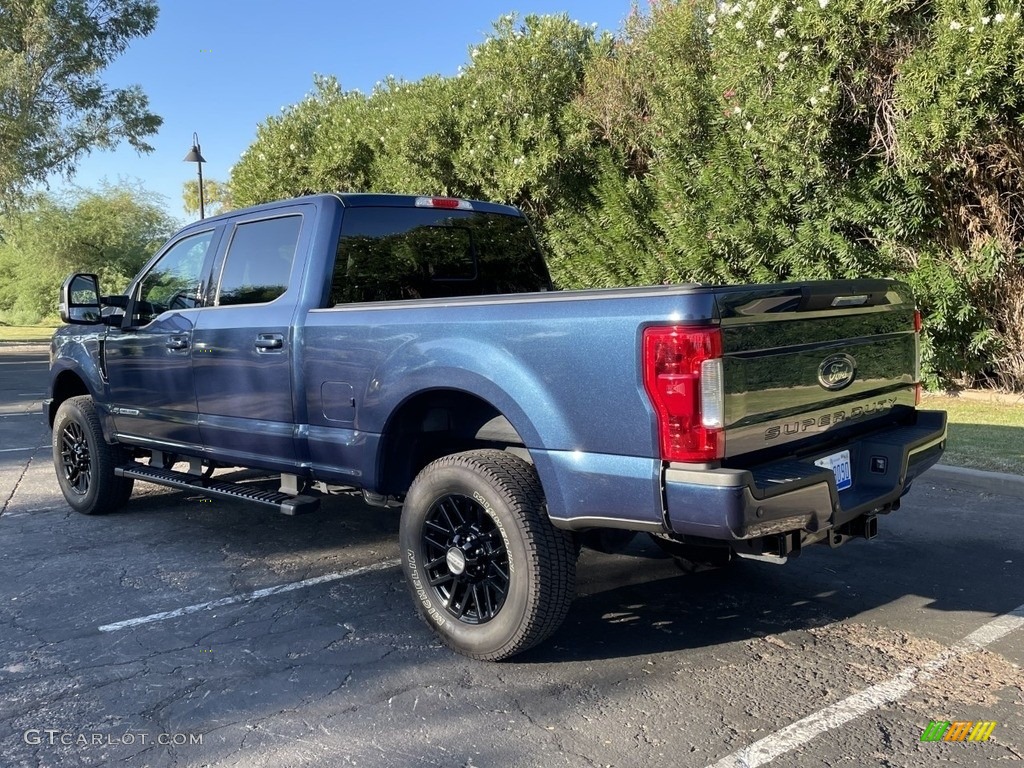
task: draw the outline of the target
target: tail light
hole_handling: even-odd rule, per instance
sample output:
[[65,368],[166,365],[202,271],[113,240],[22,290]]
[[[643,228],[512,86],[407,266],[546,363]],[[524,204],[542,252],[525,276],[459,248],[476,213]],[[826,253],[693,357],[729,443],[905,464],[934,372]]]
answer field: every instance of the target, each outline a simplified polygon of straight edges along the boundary
[[913,322],[915,335],[915,368],[914,375],[915,407],[920,405],[922,395],[921,372],[921,367],[920,336],[922,328],[922,319],[920,310],[914,309]]
[[643,338],[643,372],[645,389],[657,414],[662,459],[667,461],[704,462],[722,458],[724,454],[724,431],[721,330],[717,328],[692,328],[676,326],[646,328]]

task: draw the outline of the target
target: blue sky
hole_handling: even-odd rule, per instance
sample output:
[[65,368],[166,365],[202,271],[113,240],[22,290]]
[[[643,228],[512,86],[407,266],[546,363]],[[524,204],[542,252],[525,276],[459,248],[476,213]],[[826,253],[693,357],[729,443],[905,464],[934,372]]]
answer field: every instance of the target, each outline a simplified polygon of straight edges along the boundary
[[[183,221],[187,220],[181,201],[182,183],[195,177],[196,165],[182,162],[191,147],[193,131],[198,133],[204,158],[204,177],[224,180],[244,149],[253,141],[258,122],[303,98],[312,87],[314,73],[336,75],[343,88],[370,92],[376,82],[390,74],[411,81],[435,73],[452,77],[467,60],[469,47],[483,40],[498,17],[514,11],[517,15],[566,13],[583,24],[597,23],[598,30],[617,31],[630,10],[630,0],[453,0],[446,3],[399,0],[364,2],[317,0],[270,1],[266,0],[177,0],[161,3],[157,28],[149,37],[136,41],[102,76],[112,87],[139,83],[150,98],[151,109],[165,120],[158,134],[149,140],[156,150],[142,157],[126,144],[113,152],[94,152],[81,162],[72,184],[88,188],[125,178],[165,197],[167,212]],[[59,191],[65,183],[52,179],[52,188]]]

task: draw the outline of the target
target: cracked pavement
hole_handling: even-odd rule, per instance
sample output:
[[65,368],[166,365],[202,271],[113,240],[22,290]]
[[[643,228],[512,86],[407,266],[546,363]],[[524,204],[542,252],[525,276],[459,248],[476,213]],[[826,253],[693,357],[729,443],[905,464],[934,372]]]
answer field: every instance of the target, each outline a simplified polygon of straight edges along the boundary
[[[399,570],[392,567],[115,631],[101,632],[99,626],[387,561],[397,557],[398,511],[369,508],[346,497],[329,498],[318,513],[293,519],[246,503],[202,500],[188,493],[139,484],[126,510],[94,519],[73,513],[62,503],[50,462],[48,433],[38,412],[47,370],[42,349],[0,349],[0,664],[0,765],[37,766],[705,766],[835,701],[932,658],[986,622],[1024,603],[1024,548],[1020,534],[1021,499],[947,488],[923,478],[898,512],[880,519],[878,540],[851,543],[834,552],[815,546],[784,567],[744,562],[723,570],[684,575],[646,539],[638,538],[627,555],[582,554],[578,598],[563,628],[541,647],[502,665],[476,662],[449,653],[417,618]],[[883,706],[776,759],[777,766],[964,765],[1024,759],[1024,632],[1015,632],[949,667],[896,703]],[[983,744],[919,742],[929,720],[997,720],[992,738]],[[159,734],[201,736],[202,744],[153,744]],[[100,735],[103,743],[61,744],[61,736]],[[30,736],[55,730],[55,743]]]

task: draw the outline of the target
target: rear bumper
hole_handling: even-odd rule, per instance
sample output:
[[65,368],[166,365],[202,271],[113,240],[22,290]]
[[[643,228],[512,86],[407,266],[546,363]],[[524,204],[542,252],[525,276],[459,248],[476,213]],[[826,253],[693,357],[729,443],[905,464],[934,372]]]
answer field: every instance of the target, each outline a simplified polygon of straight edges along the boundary
[[675,534],[722,540],[747,540],[798,530],[814,533],[845,524],[865,514],[888,510],[907,490],[915,478],[936,463],[943,451],[946,438],[946,413],[941,411],[917,411],[914,426],[893,426],[855,438],[840,448],[851,452],[853,486],[838,492],[833,471],[815,466],[817,455],[798,460],[788,459],[749,469],[702,469],[671,463],[663,474],[668,525]]

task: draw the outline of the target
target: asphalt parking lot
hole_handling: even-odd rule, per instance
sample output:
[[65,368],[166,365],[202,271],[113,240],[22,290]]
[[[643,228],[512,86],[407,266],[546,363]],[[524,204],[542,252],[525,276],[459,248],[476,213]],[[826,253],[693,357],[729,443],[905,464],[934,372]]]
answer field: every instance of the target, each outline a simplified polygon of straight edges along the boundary
[[[14,347],[0,353],[0,766],[692,766],[912,766],[1024,760],[1024,499],[957,487],[935,474],[920,480],[899,511],[880,520],[878,539],[851,543],[835,551],[816,546],[784,567],[744,562],[722,570],[685,575],[641,538],[626,557],[583,552],[579,596],[563,628],[543,646],[501,665],[470,661],[445,650],[416,616],[397,564],[398,514],[338,496],[313,515],[290,518],[244,503],[204,500],[187,493],[140,485],[124,512],[90,519],[66,508],[53,478],[48,432],[38,411],[47,373],[44,350]],[[995,721],[988,742],[932,742],[919,740],[930,721]]]

